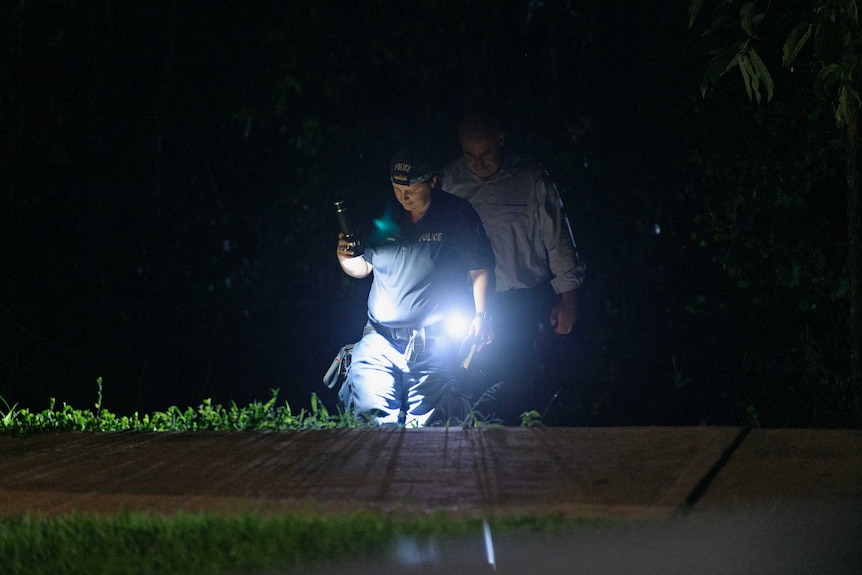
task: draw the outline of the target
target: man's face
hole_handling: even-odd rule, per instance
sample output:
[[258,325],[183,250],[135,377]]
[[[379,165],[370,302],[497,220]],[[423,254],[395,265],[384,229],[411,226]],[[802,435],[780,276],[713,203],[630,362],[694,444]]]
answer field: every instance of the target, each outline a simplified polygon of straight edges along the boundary
[[501,133],[496,136],[485,136],[477,134],[465,134],[461,136],[462,151],[468,168],[474,175],[482,179],[488,179],[495,175],[501,168],[503,159],[503,134]]
[[399,202],[406,211],[423,213],[430,204],[431,191],[436,180],[436,177],[428,181],[407,186],[395,183],[392,184],[394,193]]

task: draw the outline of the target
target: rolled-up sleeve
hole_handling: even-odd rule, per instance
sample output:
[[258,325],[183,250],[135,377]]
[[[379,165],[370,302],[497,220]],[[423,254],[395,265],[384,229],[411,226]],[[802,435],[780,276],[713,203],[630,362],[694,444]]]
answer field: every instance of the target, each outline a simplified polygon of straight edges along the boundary
[[571,228],[563,206],[561,198],[556,187],[546,176],[536,182],[537,213],[536,217],[540,224],[542,237],[548,258],[548,264],[552,275],[551,284],[555,292],[559,294],[577,289],[584,281],[585,269],[580,261]]
[[458,248],[469,270],[487,269],[493,271],[495,267],[495,257],[489,241],[480,218],[474,209],[465,201],[464,206],[459,213],[460,224],[456,227],[458,234]]

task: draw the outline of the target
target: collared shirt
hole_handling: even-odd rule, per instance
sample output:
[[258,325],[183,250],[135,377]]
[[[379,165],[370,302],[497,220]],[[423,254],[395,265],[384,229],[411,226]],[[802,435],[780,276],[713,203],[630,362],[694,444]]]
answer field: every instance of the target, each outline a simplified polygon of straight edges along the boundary
[[368,301],[368,316],[372,322],[391,328],[427,326],[440,321],[450,308],[468,296],[472,302],[469,270],[494,269],[493,252],[478,215],[468,202],[439,190],[432,190],[431,203],[427,212],[418,222],[412,223],[400,207],[393,207],[393,216],[375,222],[378,233],[368,241],[364,256],[373,267],[373,279]]
[[442,188],[452,194],[468,200],[478,213],[490,240],[496,259],[496,288],[498,292],[534,287],[548,280],[557,294],[577,289],[584,280],[584,267],[580,264],[570,226],[557,190],[542,167],[529,156],[505,154],[501,170],[489,180],[481,180],[469,170],[463,157],[446,167]]

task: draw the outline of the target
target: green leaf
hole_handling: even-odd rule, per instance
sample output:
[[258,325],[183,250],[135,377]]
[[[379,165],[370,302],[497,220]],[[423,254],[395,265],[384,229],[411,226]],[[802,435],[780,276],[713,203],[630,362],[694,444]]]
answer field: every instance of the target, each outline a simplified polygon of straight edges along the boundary
[[689,28],[692,27],[703,4],[703,0],[692,0],[689,9]]
[[740,10],[740,15],[742,28],[749,37],[754,36],[754,18],[755,2],[750,2],[743,5]]
[[717,50],[705,73],[701,86],[702,97],[706,98],[706,93],[717,83],[718,79],[737,64],[738,50],[734,47]]
[[835,110],[836,124],[840,127],[844,126],[851,108],[859,108],[861,100],[858,92],[851,87],[846,85],[839,88],[838,99],[838,105]]
[[756,79],[753,75],[753,73],[747,54],[739,55],[738,62],[739,60],[739,68],[745,85],[745,89],[750,101],[752,100],[753,83],[756,83]]
[[821,84],[823,88],[826,92],[841,84],[844,75],[842,66],[836,63],[832,63],[822,68],[817,77],[816,81]]
[[[767,93],[767,102],[772,100],[773,94],[773,81],[770,73],[760,57],[753,49],[749,49],[749,57],[755,77],[765,85]],[[759,103],[761,101],[759,90],[757,90],[757,99]]]
[[791,65],[795,60],[798,54],[804,46],[807,41],[812,34],[813,26],[807,23],[803,23],[796,26],[791,33],[784,45],[783,50],[783,65],[787,67]]

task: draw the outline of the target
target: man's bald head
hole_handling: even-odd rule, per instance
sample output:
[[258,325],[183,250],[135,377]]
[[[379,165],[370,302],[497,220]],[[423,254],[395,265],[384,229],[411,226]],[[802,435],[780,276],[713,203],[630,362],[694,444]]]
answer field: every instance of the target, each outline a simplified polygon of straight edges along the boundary
[[502,166],[504,138],[504,133],[497,123],[488,117],[476,116],[469,116],[462,121],[459,127],[459,137],[464,157],[468,168],[476,176],[481,179],[489,179],[496,175]]

